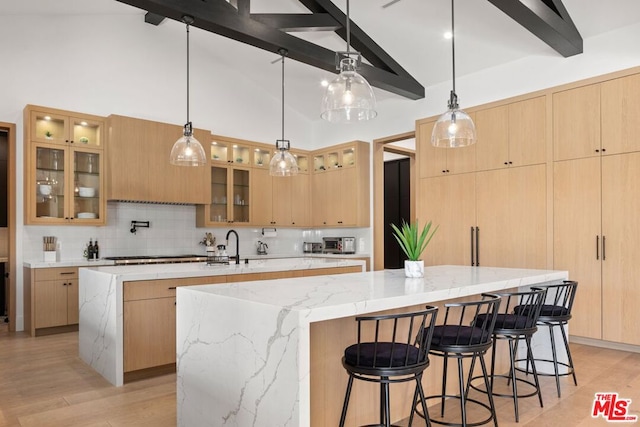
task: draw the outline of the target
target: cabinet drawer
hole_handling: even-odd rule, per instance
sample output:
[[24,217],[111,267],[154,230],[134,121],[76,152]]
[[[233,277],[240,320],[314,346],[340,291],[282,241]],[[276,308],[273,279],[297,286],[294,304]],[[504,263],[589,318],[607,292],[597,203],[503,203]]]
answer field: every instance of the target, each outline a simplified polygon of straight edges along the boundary
[[139,300],[155,298],[172,297],[176,295],[175,287],[183,286],[209,284],[226,283],[226,276],[222,275],[220,276],[210,276],[173,279],[148,280],[125,282],[123,283],[124,291],[124,301]]
[[34,276],[36,281],[42,281],[55,280],[64,279],[62,280],[71,279],[78,279],[78,267],[57,267],[55,268],[50,268],[34,269],[35,273]]

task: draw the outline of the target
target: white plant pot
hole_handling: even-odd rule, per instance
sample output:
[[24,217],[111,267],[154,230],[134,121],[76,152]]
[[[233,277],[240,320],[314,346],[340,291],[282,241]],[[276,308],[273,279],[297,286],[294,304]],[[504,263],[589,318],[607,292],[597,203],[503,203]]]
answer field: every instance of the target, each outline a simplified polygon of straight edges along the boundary
[[406,260],[404,261],[405,269],[405,276],[409,278],[417,278],[424,277],[424,261],[422,260],[414,261]]

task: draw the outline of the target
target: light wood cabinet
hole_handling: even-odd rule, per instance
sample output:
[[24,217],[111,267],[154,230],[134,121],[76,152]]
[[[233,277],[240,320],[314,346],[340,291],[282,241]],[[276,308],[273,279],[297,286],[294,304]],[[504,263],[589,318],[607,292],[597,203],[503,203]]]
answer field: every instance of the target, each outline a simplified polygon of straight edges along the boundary
[[78,329],[79,313],[78,267],[56,267],[37,269],[24,268],[25,278],[24,298],[25,330],[33,336],[47,335],[53,333],[73,331]]
[[600,84],[593,84],[559,92],[553,94],[553,135],[554,157],[555,161],[599,156],[601,148],[600,127]]
[[601,84],[601,127],[602,153],[608,155],[640,151],[640,120],[637,119],[640,115],[640,73],[629,76],[606,81]]
[[251,210],[254,194],[251,190],[251,186],[254,181],[252,174],[258,171],[242,167],[218,165],[212,165],[210,171],[209,197],[212,199],[210,204],[196,206],[196,226],[202,227],[226,225],[231,223],[239,225],[248,225],[252,223]]
[[106,221],[105,212],[106,200],[104,194],[104,150],[103,135],[104,123],[103,118],[41,107],[28,105],[24,110],[25,128],[25,224],[56,225],[104,225]]
[[[109,146],[107,162],[107,198],[111,200],[168,203],[211,204],[210,193],[203,190],[201,183],[210,182],[210,167],[187,167],[171,165],[169,161],[169,154],[175,142],[183,134],[183,127],[181,126],[116,115],[112,115],[108,117],[109,138]],[[194,129],[194,136],[206,148],[210,138],[210,132],[202,129]]]
[[[271,156],[271,151],[267,148],[260,144],[263,148],[256,148],[253,143],[244,140],[218,135],[210,135],[205,141],[210,141],[211,165],[233,165],[243,167],[268,167]],[[207,145],[203,141],[203,146],[207,152]]]
[[252,223],[256,225],[271,226],[304,227],[310,225],[309,216],[310,190],[311,191],[309,175],[304,173],[289,177],[271,177],[268,169],[252,169],[253,178],[252,195],[253,199],[252,210]]
[[[421,120],[417,122],[416,131],[416,150],[419,161],[419,174],[420,178],[434,177],[446,174],[454,174],[472,172],[476,170],[476,145],[460,148],[448,149],[431,146],[431,136],[433,128],[435,124],[435,120],[426,121]],[[475,114],[470,112],[470,115],[474,120]]]
[[478,111],[475,115],[477,135],[476,166],[478,171],[489,170],[509,167],[539,164],[546,162],[546,98],[542,96]]
[[575,320],[571,324],[571,335],[635,345],[640,344],[636,326],[640,318],[635,303],[640,295],[635,284],[640,271],[635,261],[640,255],[640,250],[634,237],[640,233],[640,222],[637,213],[640,208],[638,193],[628,184],[640,180],[640,153],[632,153],[555,162],[554,194],[554,269],[568,269],[573,280],[579,281],[573,313]]
[[312,225],[320,227],[340,227],[344,226],[361,227],[369,227],[370,197],[369,180],[370,160],[369,144],[359,141],[343,144],[314,154],[314,171],[311,178],[311,192],[312,196],[311,207]]

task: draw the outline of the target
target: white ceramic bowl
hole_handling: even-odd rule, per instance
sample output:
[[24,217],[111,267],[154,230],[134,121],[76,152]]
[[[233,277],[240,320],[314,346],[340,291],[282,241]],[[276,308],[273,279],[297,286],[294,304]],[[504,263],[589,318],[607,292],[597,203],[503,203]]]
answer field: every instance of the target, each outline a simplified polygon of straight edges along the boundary
[[47,184],[43,184],[39,185],[39,191],[41,195],[45,195],[46,196],[50,195],[52,191],[52,186]]
[[95,188],[87,187],[79,187],[79,196],[82,197],[94,197],[95,195]]
[[95,219],[97,216],[97,214],[92,212],[81,212],[77,214],[77,218],[82,219]]

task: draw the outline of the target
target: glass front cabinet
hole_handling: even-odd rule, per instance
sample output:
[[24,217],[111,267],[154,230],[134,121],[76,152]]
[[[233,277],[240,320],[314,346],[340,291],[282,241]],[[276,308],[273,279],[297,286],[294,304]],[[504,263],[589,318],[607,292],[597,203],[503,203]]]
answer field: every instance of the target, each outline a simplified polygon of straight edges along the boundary
[[104,190],[103,122],[92,116],[84,118],[80,115],[66,116],[60,111],[32,110],[30,105],[25,110],[26,137],[25,142],[26,167],[25,174],[25,224],[106,225]]
[[230,223],[242,225],[250,224],[250,170],[231,166],[216,166],[215,164],[211,166],[211,180],[210,184],[211,198],[211,204],[207,205],[198,205],[196,209],[196,223],[198,227],[217,226],[226,225]]

